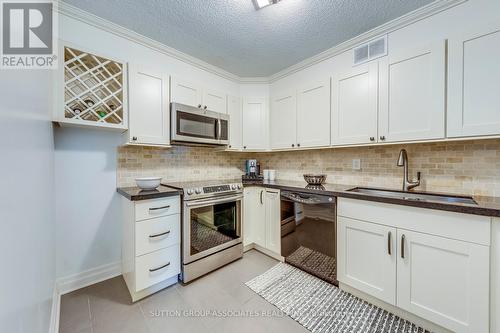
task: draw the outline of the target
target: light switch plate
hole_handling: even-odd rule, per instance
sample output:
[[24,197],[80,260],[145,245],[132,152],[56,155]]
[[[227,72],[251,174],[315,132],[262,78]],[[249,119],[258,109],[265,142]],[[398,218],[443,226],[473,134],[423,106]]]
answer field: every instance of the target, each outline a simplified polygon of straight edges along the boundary
[[353,159],[352,162],[352,169],[355,170],[361,170],[361,160],[359,159]]

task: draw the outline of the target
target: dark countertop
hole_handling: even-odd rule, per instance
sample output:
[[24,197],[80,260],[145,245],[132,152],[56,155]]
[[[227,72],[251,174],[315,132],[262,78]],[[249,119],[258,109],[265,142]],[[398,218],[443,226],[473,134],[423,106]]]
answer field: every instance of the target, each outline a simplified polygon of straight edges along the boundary
[[[459,203],[453,203],[429,201],[419,201],[396,198],[392,198],[367,194],[346,191],[350,189],[358,186],[352,185],[330,184],[326,183],[320,187],[307,185],[307,182],[299,181],[276,180],[274,181],[265,181],[262,183],[253,183],[255,184],[244,183],[244,186],[260,186],[285,190],[295,191],[299,190],[303,192],[315,194],[323,194],[338,197],[342,197],[370,201],[416,207],[462,213],[467,214],[480,215],[494,217],[500,217],[500,197],[492,197],[472,196],[478,205]],[[442,193],[433,193],[435,194],[444,194]],[[431,193],[433,192],[422,192],[425,193]],[[416,190],[414,193],[418,193]]]
[[131,187],[117,188],[117,192],[119,193],[128,199],[132,201],[136,201],[152,199],[167,197],[179,195],[182,193],[177,189],[176,189],[162,185],[160,185],[157,189],[153,190],[142,190],[137,187]]

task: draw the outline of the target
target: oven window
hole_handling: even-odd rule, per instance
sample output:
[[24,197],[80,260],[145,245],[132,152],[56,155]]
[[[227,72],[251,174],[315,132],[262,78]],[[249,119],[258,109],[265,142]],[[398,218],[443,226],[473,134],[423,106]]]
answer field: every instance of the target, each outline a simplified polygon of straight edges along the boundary
[[201,138],[216,139],[216,127],[217,119],[200,115],[177,111],[177,134],[187,136]]
[[230,202],[190,209],[190,219],[191,232],[190,239],[191,243],[190,250],[191,256],[231,241],[240,237],[239,222],[239,202]]

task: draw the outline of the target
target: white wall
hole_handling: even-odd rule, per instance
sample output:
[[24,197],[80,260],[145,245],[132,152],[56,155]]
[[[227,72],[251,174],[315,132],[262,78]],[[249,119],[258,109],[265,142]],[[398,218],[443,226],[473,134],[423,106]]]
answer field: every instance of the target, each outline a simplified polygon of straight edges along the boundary
[[[119,262],[121,258],[121,241],[120,206],[116,189],[116,155],[120,140],[120,134],[105,131],[73,128],[60,128],[55,131],[56,158],[55,160],[56,180],[57,240],[57,278],[68,278],[102,266]],[[209,83],[209,87],[239,96],[239,84],[212,74],[148,48],[68,17],[60,15],[60,38],[79,47],[144,67],[163,71],[168,74],[181,77],[189,81]]]
[[0,276],[0,332],[47,332],[49,328],[55,273],[54,167],[53,160],[54,156],[52,127],[49,107],[50,72],[43,70],[0,70],[0,131],[2,138],[0,142],[1,159],[0,168],[1,189],[0,194],[0,253],[2,253],[2,268]]

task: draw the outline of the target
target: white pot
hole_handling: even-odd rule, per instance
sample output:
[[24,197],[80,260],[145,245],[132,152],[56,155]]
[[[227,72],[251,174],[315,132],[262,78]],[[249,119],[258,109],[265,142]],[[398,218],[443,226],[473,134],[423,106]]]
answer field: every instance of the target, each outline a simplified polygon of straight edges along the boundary
[[136,178],[136,183],[138,187],[144,190],[152,190],[157,188],[160,184],[162,178],[160,177],[146,177],[142,178]]

